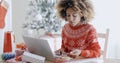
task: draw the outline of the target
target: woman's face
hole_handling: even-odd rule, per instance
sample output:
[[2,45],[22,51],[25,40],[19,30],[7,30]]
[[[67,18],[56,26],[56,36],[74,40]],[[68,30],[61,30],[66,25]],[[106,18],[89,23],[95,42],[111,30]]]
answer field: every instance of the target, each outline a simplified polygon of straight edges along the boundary
[[69,23],[73,26],[81,25],[80,24],[81,16],[79,11],[75,11],[71,8],[68,8],[66,11],[66,18]]

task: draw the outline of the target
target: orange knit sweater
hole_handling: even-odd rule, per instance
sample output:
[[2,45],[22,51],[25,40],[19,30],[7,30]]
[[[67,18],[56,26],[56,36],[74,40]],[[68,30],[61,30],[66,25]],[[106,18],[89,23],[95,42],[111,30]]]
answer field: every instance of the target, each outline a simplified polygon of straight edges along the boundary
[[71,26],[68,22],[63,28],[62,33],[62,48],[64,51],[69,53],[71,51],[75,49],[79,49],[83,51],[81,52],[80,56],[88,58],[99,57],[100,55],[100,48],[97,38],[97,36],[95,28],[91,25],[87,23],[87,24],[80,25],[75,27]]

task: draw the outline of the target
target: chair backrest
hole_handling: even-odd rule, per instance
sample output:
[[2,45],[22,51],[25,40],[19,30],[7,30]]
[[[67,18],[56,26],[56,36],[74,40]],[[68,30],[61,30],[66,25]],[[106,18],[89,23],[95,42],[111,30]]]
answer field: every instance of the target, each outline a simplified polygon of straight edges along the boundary
[[98,33],[98,38],[100,38],[104,39],[104,43],[105,42],[103,46],[102,44],[103,47],[103,51],[102,49],[101,53],[103,57],[102,57],[104,61],[106,60],[106,56],[108,43],[109,32],[109,28],[108,30],[107,28],[105,33]]

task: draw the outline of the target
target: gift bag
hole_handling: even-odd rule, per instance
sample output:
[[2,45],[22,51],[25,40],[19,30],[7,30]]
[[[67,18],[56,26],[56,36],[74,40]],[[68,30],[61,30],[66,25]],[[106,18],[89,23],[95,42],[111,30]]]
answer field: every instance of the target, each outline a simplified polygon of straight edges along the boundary
[[15,38],[14,34],[10,31],[8,31],[4,33],[4,37],[3,50],[4,53],[9,52],[15,52]]

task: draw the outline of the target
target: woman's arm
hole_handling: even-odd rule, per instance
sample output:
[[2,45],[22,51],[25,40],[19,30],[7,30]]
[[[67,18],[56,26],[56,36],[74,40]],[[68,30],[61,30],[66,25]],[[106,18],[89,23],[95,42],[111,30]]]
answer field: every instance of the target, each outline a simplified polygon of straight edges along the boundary
[[100,53],[101,55],[100,50],[100,46],[97,39],[97,34],[95,28],[94,27],[89,31],[88,36],[86,41],[90,44],[89,45],[84,51],[83,49],[80,55],[80,56],[85,57],[91,58],[96,57],[100,57]]

